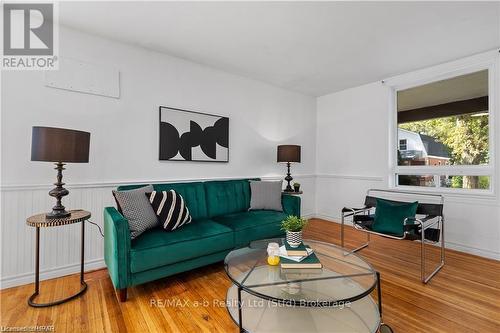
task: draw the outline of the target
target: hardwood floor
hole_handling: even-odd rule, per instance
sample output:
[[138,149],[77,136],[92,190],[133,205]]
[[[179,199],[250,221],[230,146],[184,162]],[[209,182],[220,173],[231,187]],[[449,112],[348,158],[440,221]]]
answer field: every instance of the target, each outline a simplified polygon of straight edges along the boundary
[[[29,307],[26,302],[33,289],[33,284],[0,291],[0,327],[53,325],[57,332],[238,332],[222,303],[230,283],[225,273],[221,262],[213,265],[129,289],[129,300],[125,303],[118,302],[106,269],[87,273],[86,278],[89,288],[85,295],[71,302],[54,307],[37,309]],[[446,266],[426,286],[420,282],[419,243],[396,241],[373,237],[370,246],[360,252],[381,274],[384,320],[397,332],[500,332],[500,262],[449,250],[446,251],[447,259]],[[78,274],[41,282],[42,301],[49,301],[75,291],[78,287]],[[306,237],[339,244],[339,224],[313,219],[306,230]],[[349,228],[346,239],[348,247],[353,247],[363,241],[365,236]],[[437,249],[431,249],[430,257],[437,260]]]

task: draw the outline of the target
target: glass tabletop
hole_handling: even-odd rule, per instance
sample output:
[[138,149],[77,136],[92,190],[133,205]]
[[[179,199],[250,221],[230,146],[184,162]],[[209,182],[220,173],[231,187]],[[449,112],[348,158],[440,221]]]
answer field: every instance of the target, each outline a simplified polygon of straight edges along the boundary
[[[238,326],[240,319],[245,332],[258,333],[274,333],[278,332],[297,333],[311,332],[334,333],[372,333],[377,332],[381,321],[377,306],[370,295],[352,303],[340,305],[334,308],[330,307],[304,307],[277,305],[270,301],[265,301],[244,291],[239,299],[236,284],[228,289],[226,300],[228,313]],[[241,313],[237,304],[241,304]]]
[[377,281],[376,272],[371,265],[355,254],[347,251],[336,245],[313,240],[304,240],[304,244],[310,246],[322,264],[323,269],[281,269],[279,265],[271,266],[267,264],[267,243],[274,242],[284,245],[284,239],[274,239],[262,240],[251,243],[249,247],[238,249],[229,253],[225,259],[225,268],[226,272],[235,285],[248,293],[261,298],[285,304],[304,306],[333,306],[347,302],[353,302],[367,296],[375,289]]

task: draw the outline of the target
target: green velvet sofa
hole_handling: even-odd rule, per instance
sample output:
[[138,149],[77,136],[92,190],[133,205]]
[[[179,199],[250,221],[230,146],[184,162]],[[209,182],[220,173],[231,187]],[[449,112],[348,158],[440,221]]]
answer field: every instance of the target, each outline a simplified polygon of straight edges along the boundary
[[[160,191],[173,189],[182,195],[193,218],[192,222],[173,232],[167,232],[160,228],[150,229],[132,241],[127,220],[113,207],[105,207],[104,212],[105,260],[110,277],[121,301],[125,301],[127,297],[127,287],[144,283],[220,261],[233,249],[247,246],[251,241],[284,235],[280,228],[280,222],[288,215],[300,215],[300,197],[291,195],[282,195],[283,212],[259,210],[248,211],[250,200],[250,187],[248,179],[236,180],[180,183],[153,184],[155,190]],[[119,186],[118,190],[134,189],[145,185]]]

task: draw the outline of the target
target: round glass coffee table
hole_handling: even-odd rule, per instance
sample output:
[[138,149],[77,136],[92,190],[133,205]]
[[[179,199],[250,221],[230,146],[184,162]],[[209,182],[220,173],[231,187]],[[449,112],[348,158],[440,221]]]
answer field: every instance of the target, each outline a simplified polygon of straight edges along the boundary
[[[242,332],[357,332],[376,332],[381,324],[381,312],[379,275],[370,264],[357,255],[335,245],[313,240],[304,240],[305,244],[311,247],[324,267],[319,269],[282,270],[279,265],[271,266],[267,264],[267,244],[271,242],[284,243],[284,239],[269,239],[254,242],[248,247],[235,250],[229,253],[225,259],[225,271],[233,283],[227,292],[226,303],[230,315]],[[369,294],[377,288],[378,292],[378,305]]]

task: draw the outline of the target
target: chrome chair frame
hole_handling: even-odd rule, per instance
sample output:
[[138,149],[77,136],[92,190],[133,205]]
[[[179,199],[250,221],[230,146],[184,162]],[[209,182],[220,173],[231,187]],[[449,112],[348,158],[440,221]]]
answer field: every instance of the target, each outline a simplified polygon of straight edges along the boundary
[[[445,252],[444,229],[444,215],[441,211],[441,215],[426,215],[423,219],[415,218],[406,218],[403,222],[403,226],[412,225],[416,225],[420,228],[421,234],[420,242],[421,270],[421,280],[424,284],[428,283],[445,264]],[[434,244],[440,242],[440,262],[430,274],[426,275],[425,272],[426,263],[425,244],[430,243]],[[380,233],[372,230],[368,230],[353,221],[353,226],[357,230],[365,232],[367,236],[366,243],[352,250],[345,252],[348,254],[359,251],[367,247],[370,241],[370,235],[374,234],[379,236],[396,240],[406,240],[411,233],[406,227],[402,237]],[[362,208],[353,208],[343,207],[341,215],[341,245],[344,249],[344,243],[345,234],[344,230],[346,217],[351,217],[354,221],[354,216],[361,214],[369,215],[375,207],[370,206],[366,206]],[[366,195],[368,198],[371,192],[382,192],[396,194],[400,194],[433,197],[439,197],[441,206],[444,206],[444,197],[439,194],[432,194],[404,191],[369,189]],[[425,230],[437,224],[440,231],[440,241],[432,242],[425,239]]]

